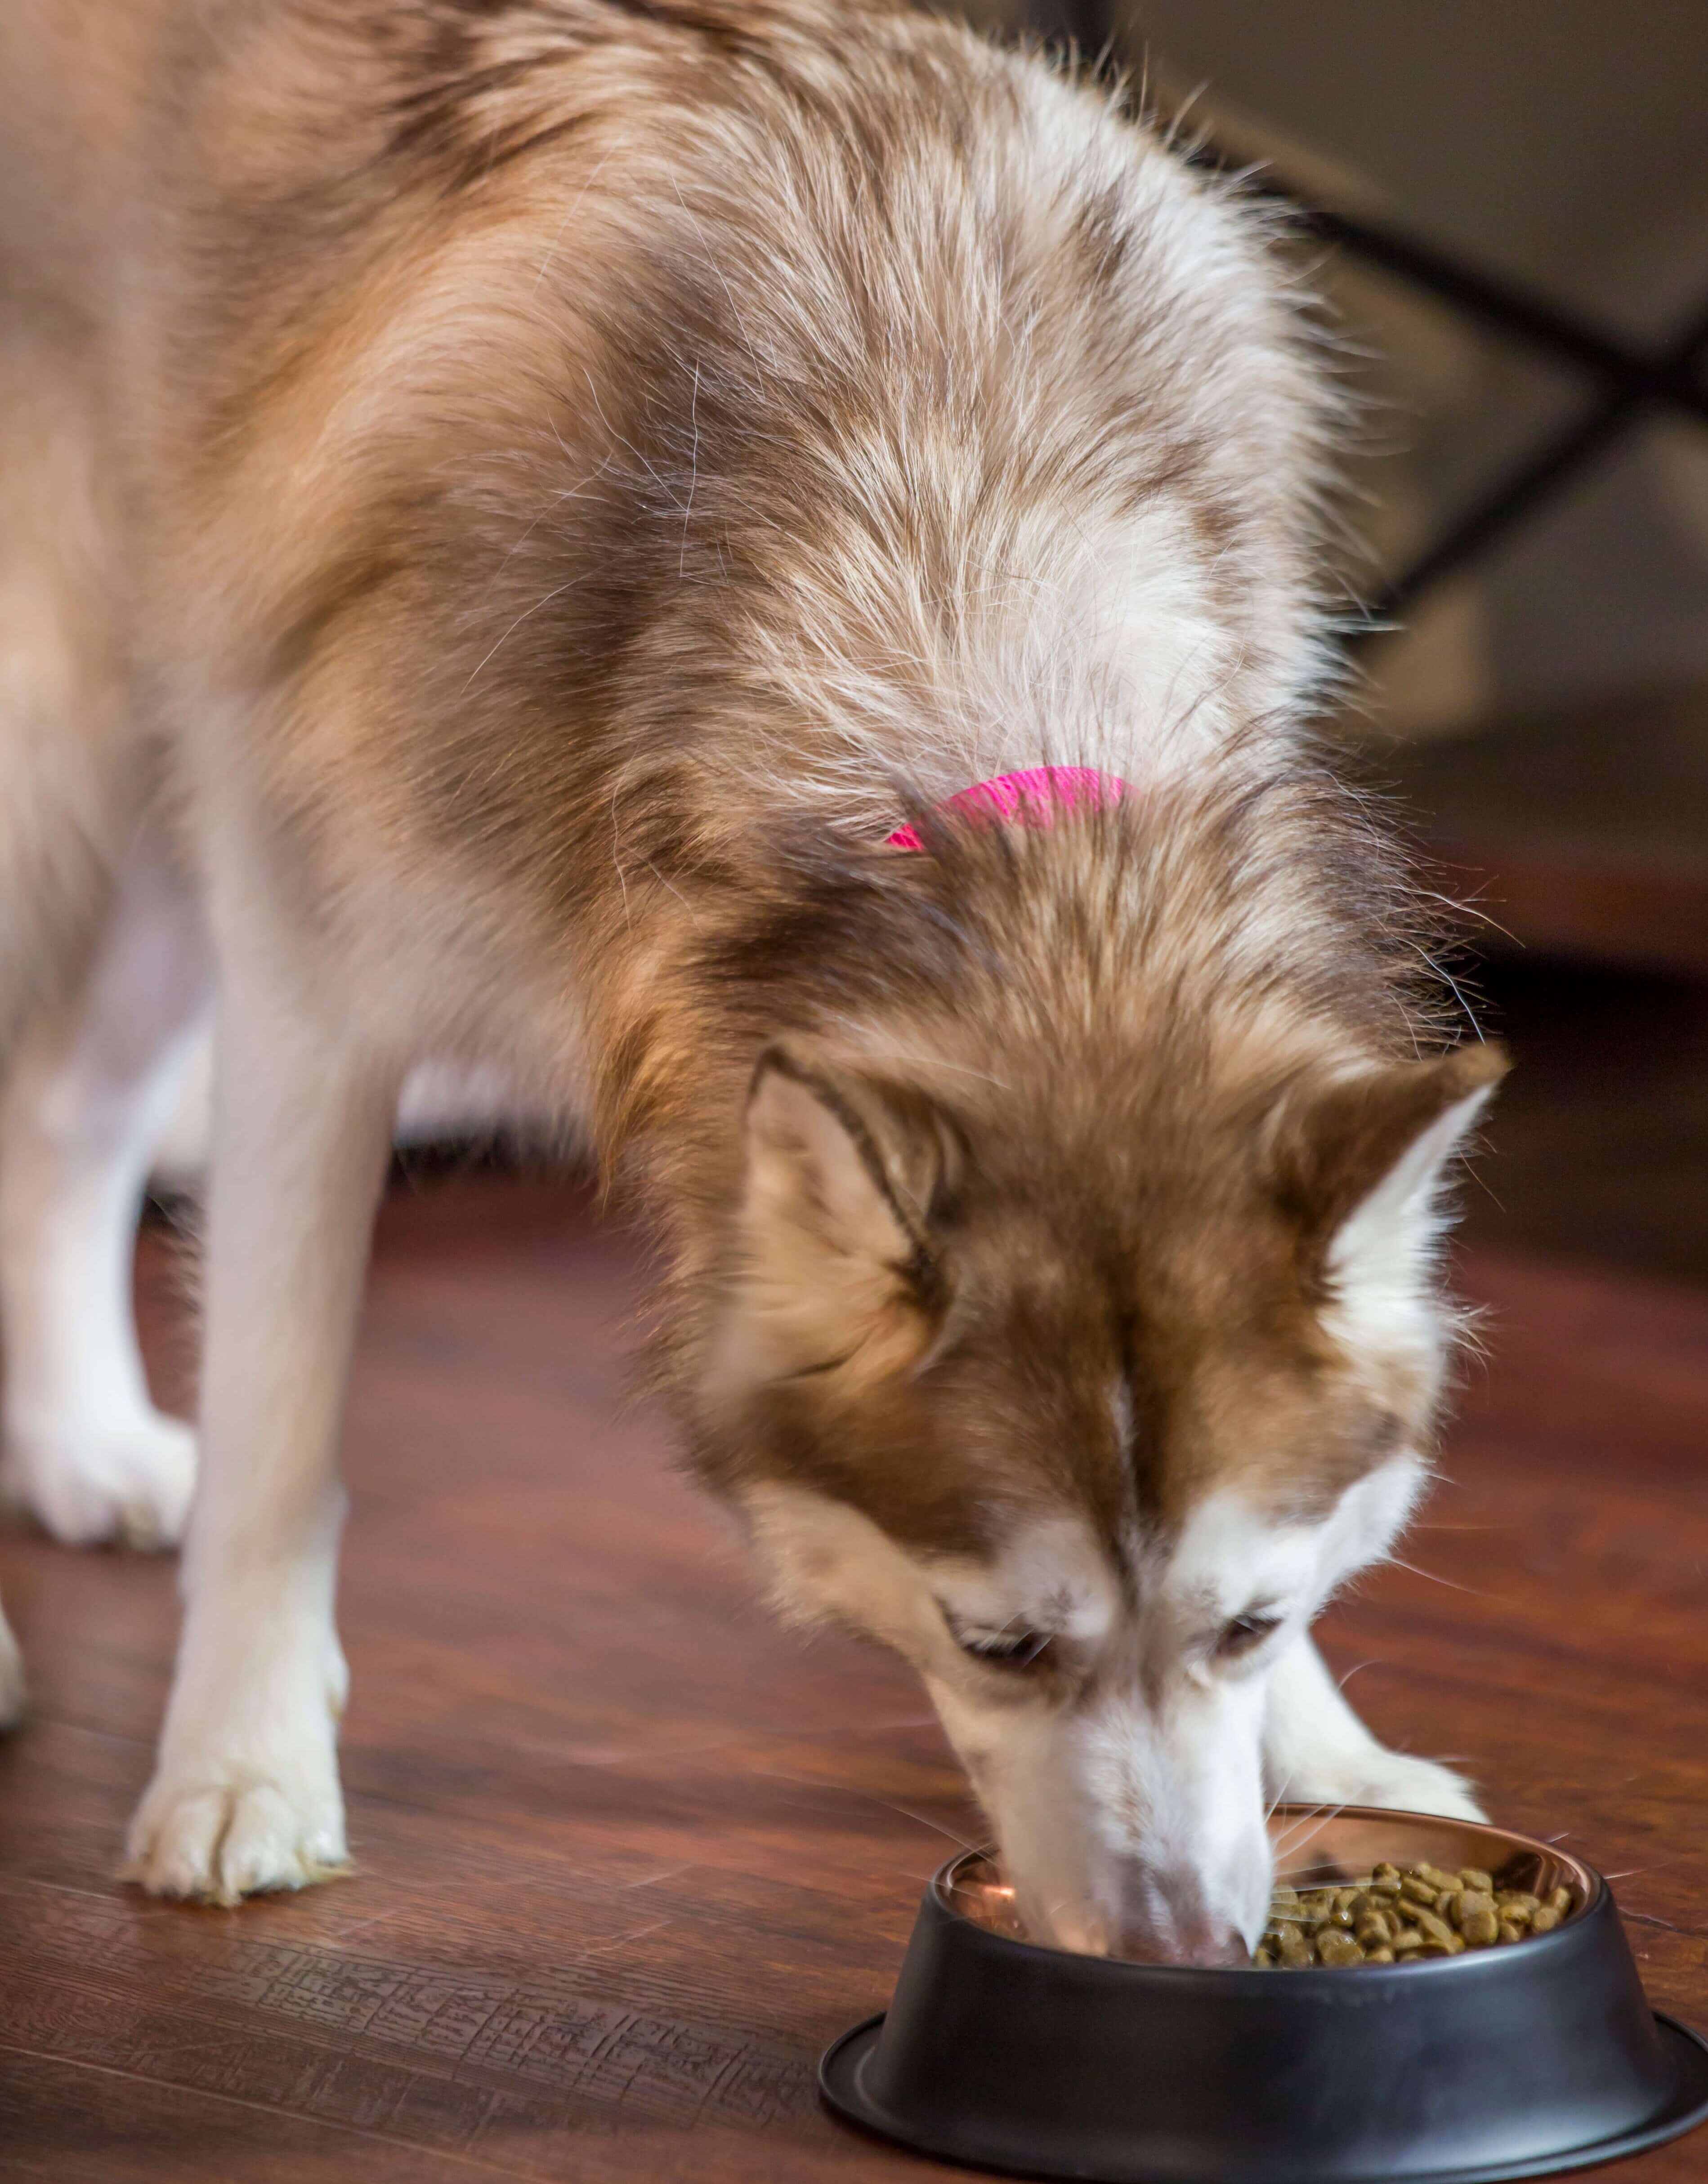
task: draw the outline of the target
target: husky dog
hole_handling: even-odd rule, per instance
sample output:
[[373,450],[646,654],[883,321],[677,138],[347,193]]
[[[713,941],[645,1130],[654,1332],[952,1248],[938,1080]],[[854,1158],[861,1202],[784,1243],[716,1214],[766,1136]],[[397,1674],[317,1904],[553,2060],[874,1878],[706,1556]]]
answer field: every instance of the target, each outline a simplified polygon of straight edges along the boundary
[[[347,1675],[332,1624],[340,1394],[399,1084],[421,1057],[499,1067],[526,1106],[585,1131],[666,1249],[656,1368],[698,1475],[734,1511],[784,1611],[870,1633],[918,1669],[989,1815],[1030,1930],[1066,1947],[1214,1961],[1252,1939],[1267,1901],[1269,1797],[1476,1812],[1456,1776],[1380,1746],[1350,1713],[1308,1635],[1327,1595],[1387,1548],[1420,1491],[1453,1328],[1438,1294],[1439,1185],[1504,1065],[1487,1046],[1450,1051],[1413,972],[1412,914],[1389,851],[1306,738],[1330,660],[1318,532],[1333,411],[1302,306],[1258,216],[1089,82],[879,0],[13,0],[1,15],[0,1014],[15,1045],[0,1162],[8,1480],[63,1537],[186,1538],[184,1634],[153,1778],[131,1829],[129,1874],[156,1894],[220,1900],[311,1882],[347,1858],[334,1745]],[[199,1447],[148,1409],[120,1299],[137,1179],[178,1062],[218,994]],[[961,792],[1057,766],[1089,794]]]

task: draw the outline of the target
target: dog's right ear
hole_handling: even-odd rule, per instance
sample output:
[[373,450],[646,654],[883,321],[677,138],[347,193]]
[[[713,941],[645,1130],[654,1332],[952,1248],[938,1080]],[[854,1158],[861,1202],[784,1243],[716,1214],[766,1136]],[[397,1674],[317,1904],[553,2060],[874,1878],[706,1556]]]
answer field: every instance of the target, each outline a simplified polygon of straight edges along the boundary
[[1364,1069],[1287,1102],[1277,1115],[1277,1191],[1298,1227],[1305,1258],[1314,1270],[1341,1290],[1406,1296],[1419,1293],[1443,1228],[1437,1205],[1443,1178],[1509,1067],[1504,1049],[1490,1042],[1466,1045],[1443,1056]]
[[767,1379],[847,1370],[865,1379],[901,1369],[928,1344],[945,1295],[936,1218],[957,1165],[957,1139],[946,1117],[924,1095],[840,1063],[816,1043],[791,1039],[767,1046],[755,1070],[745,1119],[745,1173],[740,1212],[740,1315],[751,1364]]

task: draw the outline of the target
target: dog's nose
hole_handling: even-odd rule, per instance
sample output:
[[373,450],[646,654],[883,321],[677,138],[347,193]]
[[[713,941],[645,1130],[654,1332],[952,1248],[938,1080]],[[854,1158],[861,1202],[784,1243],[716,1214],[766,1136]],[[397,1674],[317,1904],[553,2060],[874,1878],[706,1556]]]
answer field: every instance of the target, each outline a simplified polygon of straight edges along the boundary
[[1150,1964],[1207,1967],[1244,1965],[1250,1961],[1250,1953],[1242,1936],[1231,1925],[1207,1920],[1180,1921],[1168,1919],[1158,1924],[1133,1923],[1124,1929],[1117,1953],[1129,1960]]
[[1189,1966],[1228,1966],[1248,1963],[1250,1952],[1233,1921],[1210,1910],[1196,1882],[1147,1873],[1128,1883],[1117,1953],[1133,1961]]

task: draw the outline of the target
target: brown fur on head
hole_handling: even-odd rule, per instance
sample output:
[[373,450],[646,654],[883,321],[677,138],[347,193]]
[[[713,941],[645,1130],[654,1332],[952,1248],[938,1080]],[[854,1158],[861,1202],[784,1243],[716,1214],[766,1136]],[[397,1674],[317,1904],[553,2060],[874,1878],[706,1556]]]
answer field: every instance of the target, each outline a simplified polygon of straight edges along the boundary
[[[745,1170],[712,1296],[739,1330],[733,1350],[701,1327],[689,1385],[778,1387],[780,1407],[830,1417],[856,1402],[950,1371],[971,1339],[997,1347],[953,1398],[957,1411],[1046,1360],[1008,1415],[1036,1414],[1052,1378],[1091,1385],[1090,1355],[1118,1353],[1133,1412],[1135,1475],[1112,1499],[1166,1512],[1178,1497],[1156,1433],[1217,1343],[1249,1365],[1277,1356],[1328,1369],[1320,1319],[1336,1298],[1335,1240],[1415,1139],[1504,1066],[1493,1047],[1403,1061],[1409,987],[1369,940],[1393,882],[1338,798],[1283,780],[1230,793],[1219,785],[1156,794],[1037,834],[927,821],[929,855],[823,856],[785,867],[779,899],[704,954],[700,970],[721,1019],[797,1027],[762,1048],[746,1095]],[[1422,1430],[1437,1385],[1414,1362],[1390,1390],[1411,1432]],[[1056,1418],[1040,1475],[1059,1485],[1076,1436]],[[855,1465],[860,1477],[918,1468],[900,1459]],[[719,1477],[752,1458],[707,1454]],[[1337,891],[1321,889],[1322,867],[1339,857]],[[1113,1507],[1084,1473],[1080,1490]]]
[[[762,1050],[745,1104],[744,1167],[684,1396],[699,1466],[745,1513],[785,1606],[840,1617],[901,1648],[920,1668],[991,1810],[1035,1922],[1069,1939],[1156,1929],[1157,1916],[1071,1841],[1070,1800],[1044,1820],[1002,1753],[1024,1716],[1071,1780],[1101,1719],[1140,1708],[1165,1724],[1218,1679],[1254,1673],[1225,1633],[1258,1612],[1270,1657],[1346,1573],[1384,1548],[1418,1486],[1451,1329],[1434,1292],[1438,1196],[1446,1163],[1505,1066],[1492,1046],[1402,1060],[1391,972],[1342,912],[1317,910],[1306,872],[1349,838],[1331,800],[1279,784],[1236,795],[1158,795],[1038,834],[933,826],[928,857],[847,866],[782,930],[745,937],[746,974],[789,993],[789,958],[816,967],[797,1003],[807,1028]],[[1233,1802],[1225,1778],[1182,1789],[1176,1753],[1103,1829],[1142,1864],[1150,1833],[1204,1834],[1203,1797]],[[1242,1892],[1263,1864],[1247,1830],[1169,1929],[1183,1948],[1249,1922]],[[978,1658],[1007,1632],[1035,1658]],[[719,976],[742,976],[741,947],[725,950]],[[1223,1724],[1199,1741],[1238,1755]]]
[[[1214,1485],[1238,1485],[1281,1512],[1316,1515],[1365,1471],[1427,1435],[1440,1361],[1426,1343],[1359,1353],[1336,1340],[1342,1280],[1331,1262],[1334,1239],[1432,1123],[1497,1080],[1504,1064],[1491,1047],[1359,1071],[1355,1080],[1275,1087],[1271,1110],[1245,1084],[1220,1116],[1211,1086],[1190,1120],[1149,1113],[1130,1061],[1102,1057],[1113,1095],[1083,1134],[1052,1128],[1047,1084],[970,1099],[921,1089],[937,1072],[882,1072],[801,1040],[780,1040],[762,1054],[747,1112],[748,1169],[706,1390],[714,1420],[702,1461],[726,1488],[767,1476],[812,1487],[857,1506],[899,1540],[925,1552],[983,1552],[1018,1511],[1072,1503],[1115,1556],[1135,1523],[1169,1529]],[[1423,1305],[1431,1232],[1421,1221],[1408,1247]],[[1360,1131],[1341,1138],[1346,1108],[1357,1104]],[[1167,1082],[1165,1043],[1151,1063]]]

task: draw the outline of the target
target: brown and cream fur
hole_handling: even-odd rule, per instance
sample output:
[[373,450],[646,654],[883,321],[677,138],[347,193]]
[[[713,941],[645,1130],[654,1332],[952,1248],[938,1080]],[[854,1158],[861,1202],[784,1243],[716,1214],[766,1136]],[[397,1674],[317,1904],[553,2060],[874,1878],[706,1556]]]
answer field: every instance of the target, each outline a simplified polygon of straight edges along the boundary
[[[1390,854],[1306,738],[1327,659],[1317,538],[1332,415],[1308,320],[1262,223],[1089,83],[902,8],[824,0],[23,0],[0,26],[0,103],[25,155],[0,196],[4,799],[0,1016],[24,1032],[0,1156],[0,1262],[9,1334],[46,1314],[29,1246],[50,1214],[5,1178],[101,1075],[87,1025],[140,869],[184,965],[209,933],[220,1011],[201,1459],[179,1680],[131,1852],[146,1886],[219,1897],[307,1880],[344,1855],[331,1726],[343,1680],[330,1618],[338,1398],[371,1206],[401,1078],[426,1056],[500,1063],[527,1106],[587,1134],[665,1248],[658,1374],[701,1474],[738,1513],[787,1606],[853,1621],[916,1660],[991,1809],[1035,1927],[1081,1945],[1212,1950],[1250,1923],[1262,1868],[1260,1787],[1464,1800],[1449,1776],[1381,1751],[1318,1686],[1303,1626],[1333,1581],[1385,1545],[1421,1475],[1448,1332],[1433,1296],[1434,1184],[1499,1065],[1485,1050],[1442,1056]],[[1193,1560],[1208,1510],[1311,1546],[1286,1596],[1290,1669],[1225,1661],[1205,1621],[1239,1617]],[[1105,767],[1131,785],[1120,805],[1042,830],[980,830],[933,813],[968,782],[1048,760]],[[170,1535],[181,1518],[188,1453],[149,1442],[135,1401],[103,1443],[112,1483],[80,1520]],[[954,1635],[1024,1563],[1048,1644],[1029,1666],[970,1658]],[[13,1482],[44,1508],[80,1458],[75,1431],[8,1415]],[[193,972],[170,975],[123,1082],[140,1103],[201,1004]],[[1186,1741],[1243,1756],[1169,1806]],[[1214,1853],[1183,1849],[1194,1797],[1226,1812]],[[1239,1734],[1166,1696],[1175,1674],[1215,1709],[1224,1670]],[[1169,1751],[1132,1775],[1113,1720]],[[118,1175],[138,1140],[114,1128],[102,1156]],[[884,847],[911,816],[926,853]]]

